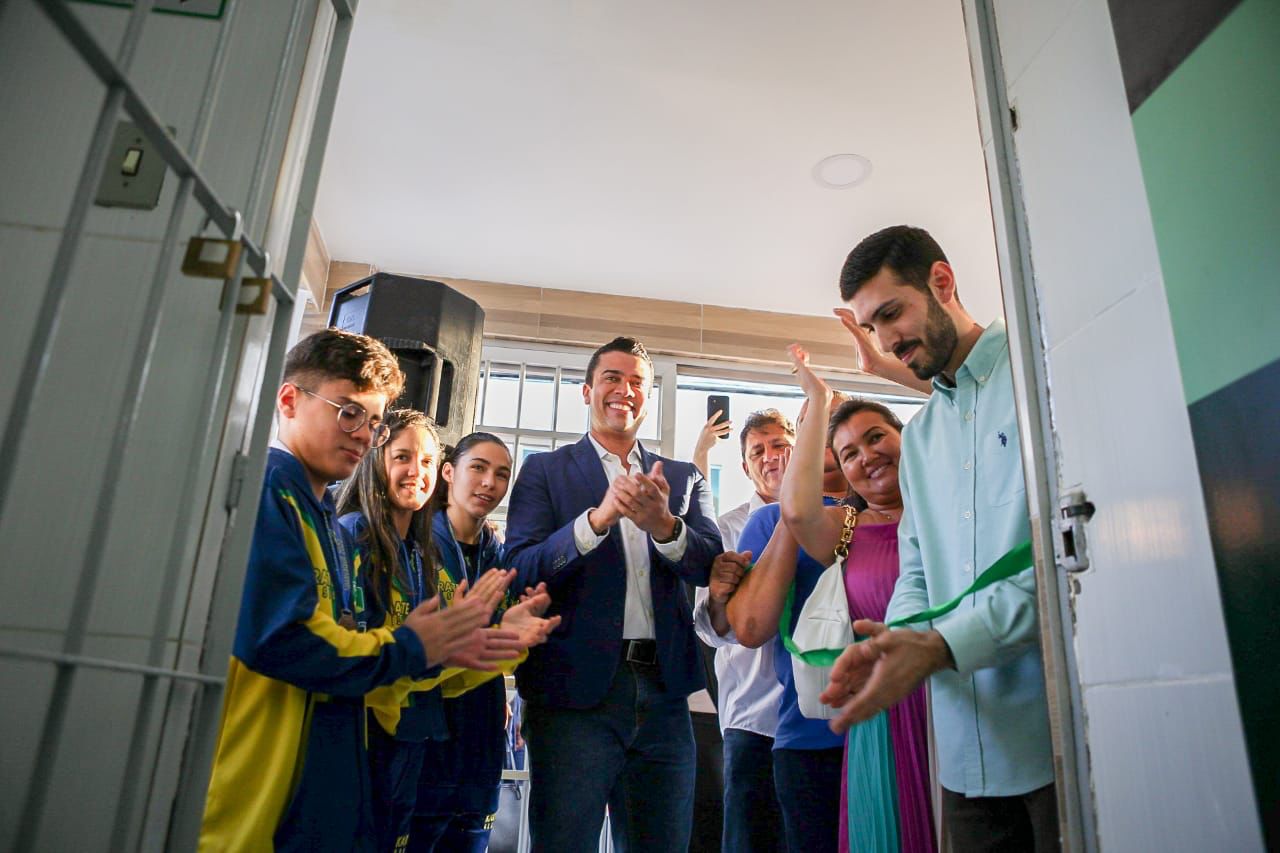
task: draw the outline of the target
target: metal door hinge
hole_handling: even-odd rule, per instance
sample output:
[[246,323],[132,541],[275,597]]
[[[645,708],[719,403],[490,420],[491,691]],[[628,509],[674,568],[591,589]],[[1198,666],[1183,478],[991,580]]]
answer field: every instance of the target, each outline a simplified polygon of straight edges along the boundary
[[233,458],[226,502],[226,507],[229,511],[237,509],[248,469],[249,457],[241,452],[237,452]]
[[1083,490],[1074,490],[1062,495],[1060,502],[1060,518],[1059,522],[1060,542],[1060,564],[1066,572],[1080,572],[1089,568],[1089,561],[1086,524],[1095,512],[1095,505],[1087,500]]
[[181,268],[183,274],[193,277],[229,279],[234,276],[243,245],[239,240],[217,239],[194,236],[189,239]]
[[256,287],[256,294],[253,300],[249,302],[237,302],[235,312],[242,315],[265,315],[271,302],[272,291],[274,283],[271,277],[246,277],[241,279],[241,292]]

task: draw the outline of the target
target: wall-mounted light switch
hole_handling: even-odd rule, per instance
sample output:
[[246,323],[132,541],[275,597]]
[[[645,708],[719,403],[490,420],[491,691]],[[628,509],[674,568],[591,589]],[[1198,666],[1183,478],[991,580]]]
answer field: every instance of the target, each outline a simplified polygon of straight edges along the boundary
[[126,150],[124,159],[121,168],[122,175],[129,177],[136,177],[139,172],[143,152],[141,148],[136,147],[132,147]]
[[107,157],[106,163],[94,203],[105,207],[119,207],[146,210],[154,209],[158,203],[166,169],[165,163],[138,127],[128,121],[121,121],[117,127]]

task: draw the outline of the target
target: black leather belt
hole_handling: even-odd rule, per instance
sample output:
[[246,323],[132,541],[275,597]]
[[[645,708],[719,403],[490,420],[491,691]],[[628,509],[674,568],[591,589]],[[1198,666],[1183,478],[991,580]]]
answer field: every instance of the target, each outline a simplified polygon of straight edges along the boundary
[[657,646],[655,640],[645,639],[623,640],[622,653],[624,661],[644,665],[655,665],[657,661]]

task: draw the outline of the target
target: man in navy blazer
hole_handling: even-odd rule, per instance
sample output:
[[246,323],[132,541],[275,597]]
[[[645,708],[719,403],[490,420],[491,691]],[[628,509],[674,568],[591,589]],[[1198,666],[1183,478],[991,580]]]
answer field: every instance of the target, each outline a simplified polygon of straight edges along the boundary
[[507,521],[507,560],[529,584],[546,583],[562,625],[516,672],[520,692],[526,703],[524,731],[532,760],[530,822],[534,851],[596,851],[606,803],[616,846],[629,852],[686,850],[692,821],[695,750],[686,696],[704,687],[685,582],[705,587],[713,559],[723,550],[706,481],[692,464],[666,459],[646,451],[636,439],[653,379],[652,362],[640,341],[619,337],[595,351],[588,366],[583,400],[591,409],[591,431],[576,444],[526,459],[513,489]]

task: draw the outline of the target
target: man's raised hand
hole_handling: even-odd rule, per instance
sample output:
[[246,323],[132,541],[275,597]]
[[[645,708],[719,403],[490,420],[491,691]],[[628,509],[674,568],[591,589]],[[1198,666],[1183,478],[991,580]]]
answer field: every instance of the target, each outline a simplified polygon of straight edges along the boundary
[[853,344],[859,360],[859,369],[868,373],[926,393],[931,393],[933,384],[929,381],[920,379],[900,360],[881,351],[871,337],[869,332],[858,324],[852,311],[847,308],[835,308],[833,312],[853,338]]

